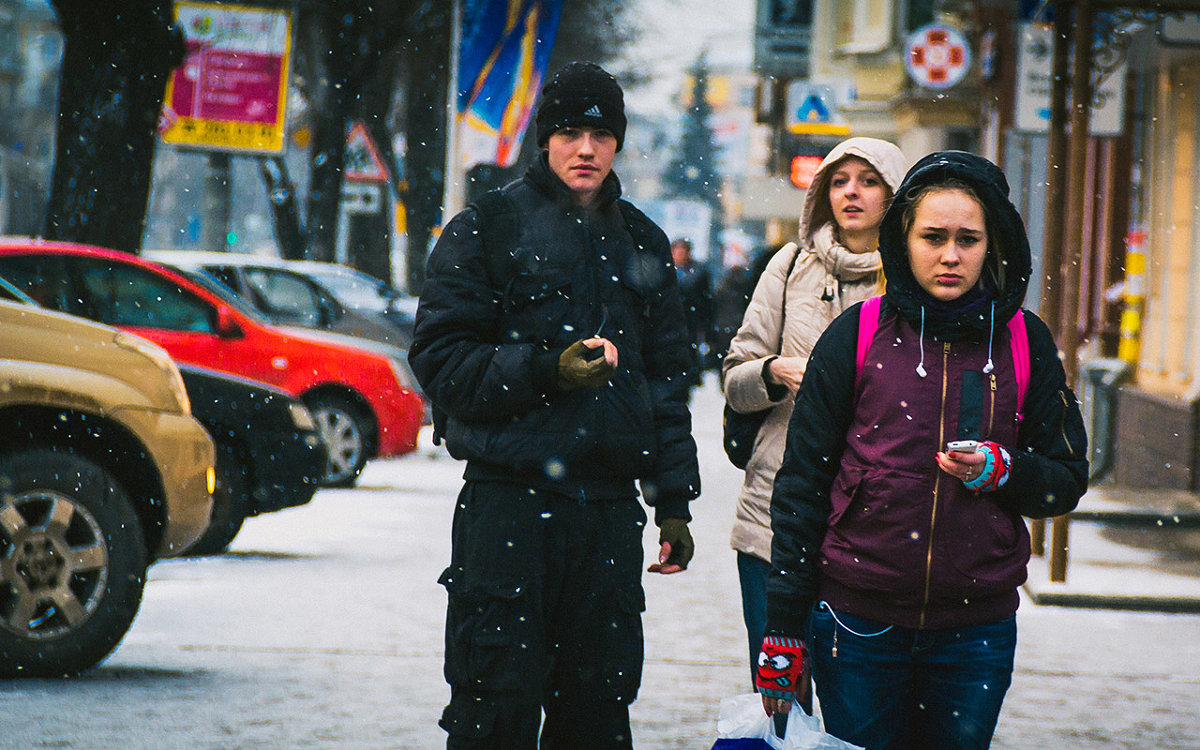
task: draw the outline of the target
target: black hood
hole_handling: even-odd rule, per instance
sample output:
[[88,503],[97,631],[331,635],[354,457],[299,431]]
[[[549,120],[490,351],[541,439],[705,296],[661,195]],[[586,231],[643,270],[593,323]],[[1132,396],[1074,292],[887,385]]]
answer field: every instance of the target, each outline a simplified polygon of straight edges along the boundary
[[[920,322],[922,306],[929,306],[935,302],[917,283],[910,269],[901,219],[917,188],[954,178],[971,186],[983,202],[988,221],[989,253],[997,253],[1004,268],[1004,284],[993,292],[997,330],[1023,305],[1031,274],[1031,252],[1023,220],[1009,198],[1009,187],[1003,172],[987,159],[963,151],[940,151],[922,158],[908,171],[882,221],[880,229],[880,252],[887,285],[887,300],[907,321]],[[971,315],[940,323],[941,330],[931,331],[944,338],[959,338],[974,330],[986,333],[991,322],[987,316]]]

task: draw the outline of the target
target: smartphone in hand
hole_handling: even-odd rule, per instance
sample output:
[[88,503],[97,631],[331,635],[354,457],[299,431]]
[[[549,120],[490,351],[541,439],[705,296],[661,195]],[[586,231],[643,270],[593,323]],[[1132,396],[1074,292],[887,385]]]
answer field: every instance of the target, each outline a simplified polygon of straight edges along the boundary
[[956,440],[947,442],[946,448],[946,452],[969,453],[975,452],[978,446],[978,441],[972,440]]

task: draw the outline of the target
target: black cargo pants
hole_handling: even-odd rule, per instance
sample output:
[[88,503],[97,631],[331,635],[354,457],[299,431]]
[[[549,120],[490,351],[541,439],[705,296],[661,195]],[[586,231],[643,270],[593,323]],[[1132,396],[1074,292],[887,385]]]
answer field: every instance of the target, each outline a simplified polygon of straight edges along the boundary
[[451,699],[439,724],[449,732],[449,750],[483,749],[532,750],[537,747],[542,710],[546,717],[540,733],[542,750],[609,750],[632,747],[628,706],[635,698],[641,679],[643,648],[641,613],[646,608],[641,579],[644,510],[636,498],[584,502],[560,494],[509,483],[468,481],[460,494],[453,522],[451,564],[438,580],[448,591],[444,674],[451,687]]

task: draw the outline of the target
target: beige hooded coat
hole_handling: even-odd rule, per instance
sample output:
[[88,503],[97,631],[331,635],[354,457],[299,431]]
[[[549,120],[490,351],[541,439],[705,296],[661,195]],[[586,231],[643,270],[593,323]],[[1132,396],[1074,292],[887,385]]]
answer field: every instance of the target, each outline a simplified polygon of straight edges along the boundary
[[[740,327],[723,362],[724,391],[727,402],[737,412],[748,413],[774,407],[758,433],[737,502],[731,542],[734,549],[769,561],[771,544],[770,505],[774,476],[782,461],[794,396],[791,392],[779,400],[771,400],[764,377],[764,366],[777,355],[807,358],[822,332],[843,310],[881,291],[879,273],[881,266],[878,250],[856,255],[834,240],[834,223],[828,195],[831,167],[846,156],[858,156],[871,164],[894,193],[903,178],[908,165],[899,149],[889,142],[856,136],[841,143],[822,161],[807,192],[799,226],[799,246],[788,242],[770,261],[754,291]],[[787,286],[786,315],[782,309],[785,282]],[[782,325],[782,352],[777,351]]]

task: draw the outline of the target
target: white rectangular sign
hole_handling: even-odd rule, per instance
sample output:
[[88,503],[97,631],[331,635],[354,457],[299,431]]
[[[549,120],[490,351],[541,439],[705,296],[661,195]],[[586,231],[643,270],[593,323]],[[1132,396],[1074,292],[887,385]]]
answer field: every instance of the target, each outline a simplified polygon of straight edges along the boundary
[[[1053,48],[1053,28],[1044,24],[1022,23],[1018,30],[1017,93],[1015,107],[1015,126],[1018,130],[1037,133],[1048,133],[1050,114]],[[1122,134],[1124,123],[1124,98],[1127,64],[1123,63],[1100,84],[1099,90],[1094,92],[1090,114],[1089,133],[1094,136],[1110,136]]]

